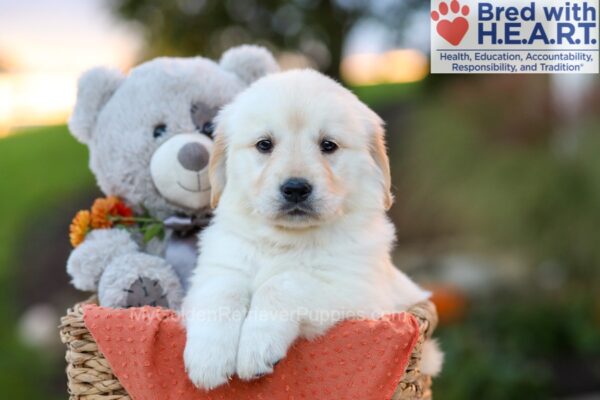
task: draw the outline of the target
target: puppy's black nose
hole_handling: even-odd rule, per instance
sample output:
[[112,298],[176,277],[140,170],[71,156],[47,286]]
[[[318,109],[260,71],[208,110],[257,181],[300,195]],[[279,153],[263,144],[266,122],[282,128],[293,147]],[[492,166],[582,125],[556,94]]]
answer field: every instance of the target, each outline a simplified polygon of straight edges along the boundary
[[290,178],[281,185],[280,190],[285,200],[289,202],[295,203],[299,203],[306,200],[310,195],[312,191],[312,187],[309,182],[305,179],[301,178]]

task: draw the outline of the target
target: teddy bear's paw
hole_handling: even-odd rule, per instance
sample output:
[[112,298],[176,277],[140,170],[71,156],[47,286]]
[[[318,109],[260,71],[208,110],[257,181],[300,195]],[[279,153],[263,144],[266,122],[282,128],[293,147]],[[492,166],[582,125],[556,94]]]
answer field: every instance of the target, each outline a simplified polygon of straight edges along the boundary
[[256,323],[245,323],[240,340],[238,352],[236,372],[241,379],[248,380],[256,379],[268,374],[272,373],[275,365],[284,358],[289,347],[295,338],[295,330],[282,326],[282,321],[272,325],[267,322],[260,322]]
[[216,329],[206,328],[193,330],[192,334],[188,333],[187,341],[184,352],[184,361],[186,370],[190,379],[195,386],[208,390],[218,387],[228,382],[235,372],[237,347],[236,341],[232,334],[231,330],[224,330],[220,332]]
[[154,280],[140,275],[129,288],[122,289],[128,294],[125,301],[124,307],[141,307],[145,305],[155,306],[168,308],[169,304],[163,289],[158,280]]
[[175,309],[180,308],[183,292],[180,281],[172,267],[161,258],[143,253],[126,254],[112,261],[101,277],[98,290],[100,305],[107,307],[120,308],[148,306],[160,306]]

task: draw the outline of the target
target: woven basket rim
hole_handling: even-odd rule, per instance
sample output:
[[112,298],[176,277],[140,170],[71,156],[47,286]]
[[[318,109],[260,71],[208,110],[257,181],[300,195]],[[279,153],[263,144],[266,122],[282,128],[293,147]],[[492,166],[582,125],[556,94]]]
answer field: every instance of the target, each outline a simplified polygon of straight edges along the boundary
[[[90,304],[98,304],[97,297],[93,296],[88,299],[76,304],[62,317],[59,327],[61,340],[66,345],[67,349],[65,358],[67,362],[67,383],[70,400],[130,400],[130,397],[113,372],[107,360],[99,349],[83,320],[84,306]],[[435,305],[430,301],[424,301],[410,308],[407,312],[413,315],[417,322],[419,330],[419,337],[411,355],[403,376],[391,400],[424,400],[431,399],[431,377],[421,373],[419,369],[422,347],[425,340],[430,338],[437,325],[438,319]]]

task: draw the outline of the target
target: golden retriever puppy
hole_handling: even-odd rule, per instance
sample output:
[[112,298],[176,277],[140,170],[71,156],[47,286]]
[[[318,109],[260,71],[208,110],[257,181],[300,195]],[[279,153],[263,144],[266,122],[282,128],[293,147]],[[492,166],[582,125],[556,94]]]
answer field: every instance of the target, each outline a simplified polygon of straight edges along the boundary
[[[314,338],[344,318],[373,317],[401,311],[430,296],[392,264],[390,254],[396,231],[385,213],[392,203],[390,172],[381,119],[349,91],[334,81],[313,70],[294,70],[265,77],[254,83],[218,114],[215,146],[210,163],[212,203],[216,208],[213,222],[201,235],[199,261],[183,308],[187,333],[184,360],[189,376],[195,385],[208,389],[221,385],[235,374],[247,380],[272,372],[274,365],[285,356],[289,346],[299,337]],[[436,373],[441,365],[441,353],[430,343],[424,372]]]

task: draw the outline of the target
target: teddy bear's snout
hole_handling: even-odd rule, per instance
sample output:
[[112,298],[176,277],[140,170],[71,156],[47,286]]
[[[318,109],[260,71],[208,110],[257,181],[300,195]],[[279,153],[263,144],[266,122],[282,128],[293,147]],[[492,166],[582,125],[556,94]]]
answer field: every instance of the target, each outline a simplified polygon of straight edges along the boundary
[[209,154],[205,147],[199,143],[195,142],[189,142],[179,149],[177,158],[180,164],[186,169],[191,171],[198,172],[204,169],[208,163],[209,159]]
[[211,139],[206,136],[195,133],[181,133],[175,135],[160,145],[155,151],[150,162],[152,180],[159,193],[172,204],[194,210],[199,210],[207,206],[210,195],[210,184],[208,174],[208,167],[212,143]]

